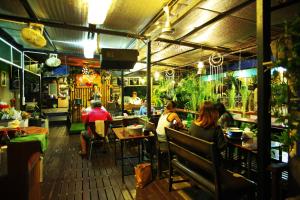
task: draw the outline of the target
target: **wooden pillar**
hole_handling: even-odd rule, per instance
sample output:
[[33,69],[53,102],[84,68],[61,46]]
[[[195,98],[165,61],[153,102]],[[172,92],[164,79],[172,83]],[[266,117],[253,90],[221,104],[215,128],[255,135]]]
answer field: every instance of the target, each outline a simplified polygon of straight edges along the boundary
[[42,76],[40,73],[39,80],[39,107],[41,110],[42,106]]
[[149,40],[147,44],[147,117],[150,118],[152,113],[151,112],[151,41]]
[[25,63],[24,58],[24,52],[22,52],[21,57],[21,68],[20,72],[21,70],[20,83],[20,110],[24,110],[23,105],[25,105],[24,96],[24,61]]
[[270,70],[266,70],[266,66],[263,65],[263,63],[271,60],[270,43],[270,26],[271,12],[270,8],[271,4],[270,0],[256,0],[256,14],[257,48],[258,68],[257,66],[258,86],[258,110],[257,114],[258,118],[257,120],[258,124],[258,187],[258,199],[270,199],[270,188],[271,184],[270,179],[270,173],[267,169],[271,162],[271,157],[270,153],[271,149],[271,121],[270,106],[271,84],[271,75]]
[[124,70],[121,70],[121,103],[122,113],[124,113]]

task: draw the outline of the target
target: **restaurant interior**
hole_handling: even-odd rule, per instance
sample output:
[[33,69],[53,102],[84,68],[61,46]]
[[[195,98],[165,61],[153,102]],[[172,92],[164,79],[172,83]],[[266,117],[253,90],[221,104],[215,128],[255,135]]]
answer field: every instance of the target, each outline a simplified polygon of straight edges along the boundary
[[76,0],[0,0],[0,199],[26,199],[31,200],[46,199],[210,199],[300,199],[300,1],[293,0]]

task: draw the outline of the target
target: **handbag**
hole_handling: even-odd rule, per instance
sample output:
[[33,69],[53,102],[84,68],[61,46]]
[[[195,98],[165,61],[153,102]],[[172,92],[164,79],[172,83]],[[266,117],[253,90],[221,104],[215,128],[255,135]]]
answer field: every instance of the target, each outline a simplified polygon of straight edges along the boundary
[[143,188],[149,183],[152,181],[152,173],[151,164],[149,163],[141,163],[143,164],[138,164],[135,168],[136,188]]

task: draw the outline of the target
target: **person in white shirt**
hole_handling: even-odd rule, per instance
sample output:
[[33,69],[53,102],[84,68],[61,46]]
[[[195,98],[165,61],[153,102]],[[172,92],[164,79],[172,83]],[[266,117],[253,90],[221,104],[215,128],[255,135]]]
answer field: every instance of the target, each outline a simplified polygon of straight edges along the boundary
[[135,91],[132,92],[132,96],[129,100],[130,105],[131,104],[140,105],[141,103],[141,99],[137,96],[137,92]]
[[175,120],[175,122],[177,127],[182,128],[183,126],[181,120],[175,111],[176,107],[176,106],[175,102],[171,101],[170,100],[167,104],[163,113],[160,117],[158,123],[156,131],[157,133],[159,143],[160,142],[166,142],[167,140],[165,132],[165,127],[169,127],[170,128],[173,124]]

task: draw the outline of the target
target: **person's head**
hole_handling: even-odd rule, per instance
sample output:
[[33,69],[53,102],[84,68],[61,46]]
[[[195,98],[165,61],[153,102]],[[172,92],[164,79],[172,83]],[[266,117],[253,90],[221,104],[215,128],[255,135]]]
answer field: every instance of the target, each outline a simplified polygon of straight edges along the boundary
[[147,106],[147,101],[148,100],[144,99],[143,98],[142,103],[144,106]]
[[166,109],[170,111],[174,111],[176,107],[176,103],[173,101],[168,101],[166,105]]
[[199,116],[196,121],[201,127],[205,128],[216,127],[217,125],[218,118],[219,116],[218,112],[213,103],[209,101],[205,101],[203,105],[199,107]]
[[219,113],[220,117],[222,115],[226,112],[226,109],[223,103],[219,102],[220,103],[216,103],[215,106],[215,107]]
[[135,97],[133,98],[137,97],[137,92],[135,91],[132,92],[132,97]]
[[102,106],[102,105],[101,101],[97,100],[92,100],[91,103],[91,107],[94,108],[101,108]]
[[93,90],[96,91],[98,90],[98,85],[96,84],[93,85]]

